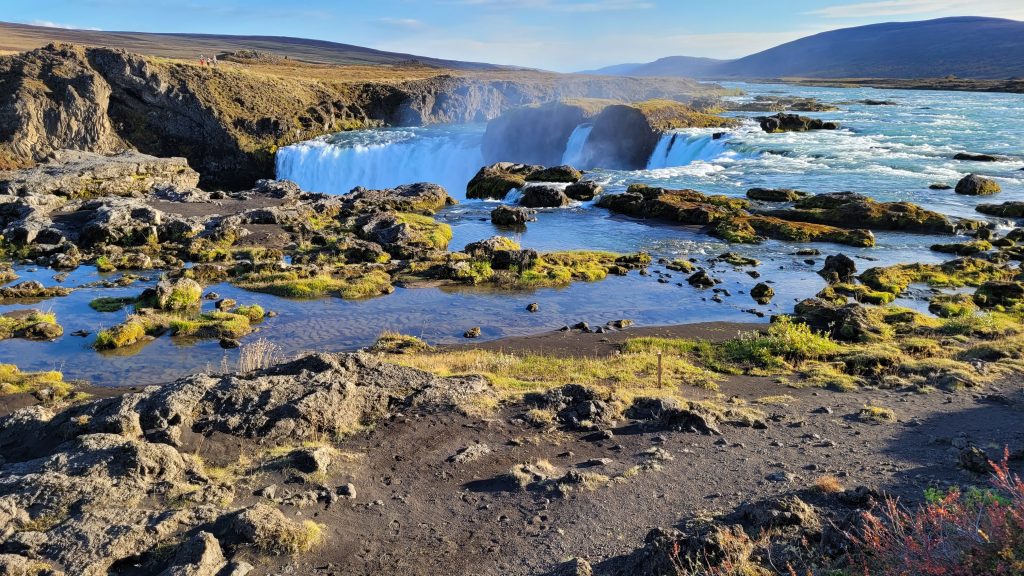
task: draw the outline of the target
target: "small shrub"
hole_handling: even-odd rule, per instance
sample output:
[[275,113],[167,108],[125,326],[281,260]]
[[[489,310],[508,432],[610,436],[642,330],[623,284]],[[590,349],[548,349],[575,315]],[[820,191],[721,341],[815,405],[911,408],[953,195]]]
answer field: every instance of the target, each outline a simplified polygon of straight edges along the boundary
[[851,555],[851,564],[859,568],[852,573],[926,576],[974,576],[979,575],[1010,576],[1024,573],[1024,481],[1010,471],[1008,450],[1000,463],[992,462],[991,490],[962,492],[956,489],[943,493],[936,491],[926,492],[927,501],[917,509],[907,510],[894,499],[889,499],[877,509],[865,515],[861,535],[849,535],[857,549]]
[[838,493],[843,491],[844,487],[840,480],[836,476],[830,475],[825,475],[816,479],[814,483],[814,488],[821,493],[828,494]]
[[895,422],[897,418],[895,411],[891,409],[878,406],[868,405],[860,410],[858,417],[863,421],[881,423],[886,423]]

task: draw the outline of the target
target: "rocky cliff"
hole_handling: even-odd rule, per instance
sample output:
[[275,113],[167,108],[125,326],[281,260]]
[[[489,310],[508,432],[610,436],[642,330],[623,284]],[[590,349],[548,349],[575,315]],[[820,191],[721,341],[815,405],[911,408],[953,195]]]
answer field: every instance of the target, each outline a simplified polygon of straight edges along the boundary
[[586,123],[593,128],[580,149],[577,169],[598,167],[630,170],[644,168],[663,132],[674,129],[702,127],[728,127],[735,124],[735,120],[713,114],[712,102],[699,98],[682,102],[660,99],[629,103],[600,99],[574,99],[514,109],[490,121],[482,142],[482,152],[487,163],[510,162],[529,164],[557,165],[561,162],[569,139],[576,127]]
[[156,156],[182,156],[202,175],[204,186],[243,188],[259,178],[273,176],[273,155],[278,147],[331,132],[369,126],[486,121],[513,107],[571,97],[596,97],[630,101],[658,97],[680,98],[708,92],[708,87],[684,80],[641,80],[510,71],[472,73],[436,70],[403,76],[381,75],[338,67],[248,67],[240,65],[203,67],[182,61],[144,57],[119,50],[56,44],[21,54],[0,58],[0,170],[33,165],[60,148],[109,153],[131,148]]

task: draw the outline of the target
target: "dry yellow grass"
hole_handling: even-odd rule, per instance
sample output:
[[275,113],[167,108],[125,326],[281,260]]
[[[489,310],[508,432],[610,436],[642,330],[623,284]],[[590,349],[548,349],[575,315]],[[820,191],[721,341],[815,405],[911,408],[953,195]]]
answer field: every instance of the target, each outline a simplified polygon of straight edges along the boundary
[[814,488],[820,492],[827,494],[842,492],[844,487],[840,480],[836,476],[830,475],[823,475],[815,480],[814,484]]

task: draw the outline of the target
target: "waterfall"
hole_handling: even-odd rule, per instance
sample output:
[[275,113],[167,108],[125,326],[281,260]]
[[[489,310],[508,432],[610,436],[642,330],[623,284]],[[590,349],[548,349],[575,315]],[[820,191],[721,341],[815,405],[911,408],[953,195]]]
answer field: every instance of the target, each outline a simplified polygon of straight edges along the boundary
[[454,198],[464,198],[466,184],[483,164],[480,148],[480,131],[463,128],[418,128],[396,130],[392,129],[355,131],[327,136],[281,148],[276,155],[276,178],[292,180],[306,191],[342,194],[357,186],[379,189],[417,182],[430,182],[443,185]]
[[716,139],[711,133],[666,132],[660,139],[648,162],[647,169],[649,170],[689,165],[694,162],[699,161],[709,162],[728,154],[727,135]]
[[579,168],[583,159],[582,154],[584,146],[593,128],[592,124],[580,124],[574,129],[569,138],[564,152],[562,157],[561,164],[573,166]]

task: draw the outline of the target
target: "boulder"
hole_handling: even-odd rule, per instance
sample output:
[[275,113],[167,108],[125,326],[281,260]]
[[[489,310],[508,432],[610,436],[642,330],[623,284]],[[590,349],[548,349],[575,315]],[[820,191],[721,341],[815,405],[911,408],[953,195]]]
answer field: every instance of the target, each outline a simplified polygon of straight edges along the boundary
[[850,258],[842,254],[826,256],[824,268],[818,272],[829,284],[844,283],[848,283],[852,282],[857,271],[855,262]]
[[194,280],[187,278],[181,278],[176,280],[163,280],[156,285],[153,295],[155,307],[162,310],[175,311],[181,311],[196,308],[200,305],[200,300],[202,296],[202,286]]
[[817,298],[802,300],[795,306],[793,319],[808,324],[813,330],[826,333],[838,340],[853,342],[866,342],[878,339],[881,335],[881,329],[872,323],[865,308],[860,304],[855,303],[838,306]]
[[520,189],[524,187],[528,176],[543,169],[543,166],[502,162],[481,168],[467,185],[466,197],[472,199],[479,199],[502,200],[512,189]]
[[190,538],[178,547],[170,566],[158,575],[160,576],[218,576],[227,565],[219,541],[211,533],[203,531]]
[[522,189],[522,196],[519,201],[519,205],[530,208],[540,208],[561,207],[569,205],[571,201],[561,189],[553,186],[536,184],[527,186]]
[[602,186],[592,181],[580,181],[569,185],[565,188],[564,192],[570,199],[580,201],[590,201],[603,192]]
[[792,202],[798,200],[807,196],[808,194],[804,192],[792,189],[778,189],[752,188],[746,191],[746,195],[749,199],[770,202]]
[[1004,306],[1009,307],[1018,304],[1024,303],[1024,283],[1016,281],[988,281],[979,286],[974,295],[974,301],[979,306],[989,308],[999,306]]
[[839,128],[839,123],[792,114],[786,114],[781,112],[773,116],[760,117],[757,119],[763,131],[771,133],[780,132],[787,132],[794,131],[799,132],[813,130],[834,130]]
[[973,174],[969,174],[961,179],[955,186],[955,190],[956,194],[977,196],[990,195],[1000,192],[1001,188],[999,184],[993,180]]
[[717,416],[699,405],[692,403],[684,403],[672,398],[657,398],[641,397],[636,398],[624,414],[628,418],[652,422],[659,428],[676,431],[720,435]]
[[535,220],[535,211],[524,207],[517,207],[502,205],[491,211],[491,220],[493,224],[503,226],[524,226],[527,222]]
[[564,165],[545,168],[541,168],[525,177],[528,182],[576,183],[582,178],[582,173],[571,166]]
[[524,402],[528,405],[554,413],[556,421],[571,430],[590,430],[609,425],[614,422],[617,415],[617,408],[597,390],[576,384],[569,384],[540,393],[529,393],[524,398]]
[[699,288],[710,288],[720,282],[711,276],[704,270],[698,270],[697,272],[687,278],[687,282],[693,286]]
[[762,282],[753,287],[750,292],[751,297],[758,303],[764,305],[769,303],[775,295],[775,292],[773,288],[767,284]]
[[953,160],[984,162],[996,162],[1002,160],[999,157],[987,154],[979,154],[962,152],[954,155]]
[[359,186],[348,193],[337,197],[345,211],[352,213],[362,213],[372,210],[432,214],[443,208],[457,203],[442,186],[430,183],[417,183],[400,186],[390,189],[370,190]]
[[976,211],[988,215],[1007,218],[1024,218],[1024,202],[1020,201],[1009,201],[1001,204],[980,204],[975,207]]

